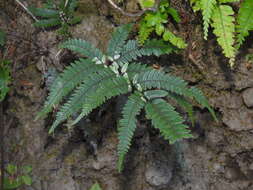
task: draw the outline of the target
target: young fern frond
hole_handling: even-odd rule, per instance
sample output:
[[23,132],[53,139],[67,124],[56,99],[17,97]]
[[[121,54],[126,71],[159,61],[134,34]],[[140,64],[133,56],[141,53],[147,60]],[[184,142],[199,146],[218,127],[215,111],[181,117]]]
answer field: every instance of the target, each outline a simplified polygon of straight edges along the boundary
[[235,31],[234,16],[233,18],[234,12],[231,6],[225,5],[219,5],[215,7],[212,17],[212,22],[213,20],[212,26],[214,29],[214,33],[217,37],[217,41],[220,46],[222,47],[224,55],[228,58],[230,63],[231,67],[234,65],[235,57],[235,48],[233,47],[234,43],[234,35]]
[[121,53],[121,49],[124,45],[127,39],[132,28],[132,24],[127,24],[117,28],[116,29],[113,33],[110,41],[109,42],[107,51],[107,55],[112,57],[117,54]]
[[209,25],[211,21],[211,17],[213,12],[215,8],[216,2],[216,0],[201,0],[201,6],[203,18],[204,24],[204,39],[206,39],[207,41],[208,31]]
[[187,45],[182,38],[179,37],[174,34],[168,30],[165,30],[164,34],[163,32],[163,37],[164,41],[168,41],[175,46],[181,49],[186,48],[187,46]]
[[252,30],[253,30],[253,1],[251,0],[244,0],[241,5],[238,15],[237,20],[236,32],[238,33],[236,38],[237,45],[236,43],[236,48],[239,49],[241,45],[242,45],[245,40],[245,36],[246,38],[249,34],[249,31]]
[[187,126],[183,124],[184,120],[183,119],[179,114],[179,113],[175,111],[175,108],[168,103],[162,99],[156,99],[148,103],[145,107],[145,109],[147,118],[152,120],[152,123],[155,128],[159,129],[162,135],[165,139],[170,141],[170,143],[175,143],[175,142],[184,138],[191,138],[192,136],[190,133],[190,131]]
[[122,118],[119,122],[118,135],[119,142],[118,147],[118,153],[119,157],[118,162],[118,170],[121,172],[123,168],[123,163],[125,156],[127,153],[130,147],[131,143],[136,127],[137,120],[136,117],[144,106],[145,104],[144,99],[143,101],[142,96],[139,92],[135,92],[135,93],[129,96],[128,100],[124,106],[122,113]]
[[53,107],[57,105],[62,99],[65,96],[70,92],[78,85],[87,78],[88,75],[94,72],[104,69],[104,67],[103,66],[94,64],[91,60],[87,59],[86,60],[82,59],[79,60],[74,63],[73,63],[65,69],[63,73],[54,81],[50,89],[50,92],[46,102],[45,101],[44,108],[39,113],[36,118],[37,119],[43,117],[53,109]]
[[101,61],[102,61],[102,59],[103,55],[101,51],[93,46],[93,45],[86,41],[81,39],[71,39],[67,41],[66,41],[59,46],[61,48],[65,48],[73,51],[91,59],[96,58]]

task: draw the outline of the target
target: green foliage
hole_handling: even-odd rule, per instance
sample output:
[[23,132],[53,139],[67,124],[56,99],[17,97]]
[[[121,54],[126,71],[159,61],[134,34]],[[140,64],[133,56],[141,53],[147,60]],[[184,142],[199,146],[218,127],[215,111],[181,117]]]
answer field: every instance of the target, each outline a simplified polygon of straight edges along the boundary
[[253,54],[248,54],[247,53],[246,58],[247,63],[253,64]]
[[41,8],[30,7],[29,10],[36,16],[37,16],[41,18],[42,19],[34,23],[34,26],[39,27],[45,28],[56,27],[60,27],[58,31],[59,34],[65,36],[69,36],[70,34],[68,30],[69,30],[69,26],[72,25],[76,24],[80,22],[80,18],[74,15],[77,4],[77,0],[60,0],[59,4],[55,4],[51,1],[49,1]]
[[253,1],[251,0],[244,0],[241,5],[239,11],[237,19],[237,23],[238,23],[236,26],[237,38],[236,43],[237,41],[237,50],[242,45],[245,39],[249,34],[249,31],[252,30],[253,30]]
[[212,15],[215,8],[216,0],[201,0],[200,3],[203,16],[204,26],[204,39],[207,39],[208,34],[208,30],[211,18]]
[[7,171],[8,176],[4,178],[4,190],[6,190],[15,189],[20,187],[24,185],[29,185],[29,187],[32,183],[32,179],[30,176],[30,175],[32,171],[32,167],[28,165],[24,166],[23,166],[20,168],[19,169],[16,165],[10,164],[8,164],[6,168],[6,173]]
[[0,47],[3,47],[5,43],[6,39],[6,35],[4,31],[0,29]]
[[161,36],[164,41],[169,42],[173,45],[179,48],[185,48],[187,45],[182,38],[176,36],[171,32],[169,30],[166,25],[168,21],[170,15],[177,23],[180,22],[180,18],[177,11],[169,6],[169,4],[168,0],[162,0],[159,6],[159,7],[158,11],[154,12],[147,12],[142,19],[140,23],[138,38],[139,41],[142,45],[148,39],[150,35],[153,31],[159,36]]
[[5,97],[9,91],[9,87],[8,86],[10,82],[11,79],[10,74],[10,70],[9,66],[10,62],[6,60],[2,60],[2,62],[0,59],[0,102],[4,100]]
[[[192,6],[194,11],[201,11],[203,16],[204,26],[204,38],[207,39],[208,34],[208,30],[210,23],[213,28],[213,33],[217,36],[217,40],[218,44],[222,47],[224,55],[228,58],[231,68],[234,64],[235,60],[236,50],[238,50],[245,40],[245,38],[249,35],[249,31],[253,30],[253,20],[251,19],[253,16],[253,0],[243,0],[240,6],[239,12],[236,20],[234,15],[235,15],[234,11],[231,6],[226,3],[238,2],[240,0],[189,0]],[[237,23],[235,27],[235,25],[235,19]]]
[[96,183],[89,189],[92,190],[102,190],[98,183]]
[[139,3],[143,9],[145,8],[149,8],[154,6],[155,2],[155,0],[138,0],[139,2]]
[[153,54],[157,56],[164,54],[170,53],[173,49],[161,41],[156,40],[148,41],[142,46],[138,45],[137,41],[133,40],[126,41],[132,25],[125,25],[118,28],[113,34],[108,47],[107,54],[103,55],[100,51],[93,47],[86,41],[71,39],[63,43],[60,47],[72,50],[87,56],[87,59],[81,59],[70,65],[52,84],[50,93],[43,109],[39,114],[40,117],[44,116],[60,103],[67,94],[69,98],[63,102],[63,105],[59,107],[55,120],[49,131],[51,134],[56,128],[61,123],[75,114],[79,112],[79,116],[69,125],[73,125],[86,116],[93,110],[101,105],[110,98],[124,94],[129,95],[127,101],[122,110],[122,118],[119,122],[118,135],[119,140],[118,149],[119,160],[118,165],[119,172],[123,167],[124,158],[130,147],[131,143],[137,124],[137,117],[143,108],[146,110],[147,118],[152,120],[154,127],[160,130],[165,139],[172,143],[182,139],[191,137],[190,132],[183,119],[173,106],[166,102],[167,97],[173,99],[187,111],[192,118],[193,110],[191,105],[187,99],[194,99],[201,105],[209,110],[215,118],[215,115],[201,91],[193,87],[189,88],[186,82],[179,78],[170,75],[166,73],[138,63],[131,63],[139,57]]
[[233,47],[234,41],[235,26],[234,22],[234,18],[233,16],[234,12],[232,8],[230,6],[226,5],[219,5],[214,9],[212,17],[212,27],[214,28],[213,33],[217,36],[217,40],[218,44],[222,47],[223,51],[223,54],[230,60],[229,62],[231,66],[231,68],[234,64],[235,56],[235,48]]

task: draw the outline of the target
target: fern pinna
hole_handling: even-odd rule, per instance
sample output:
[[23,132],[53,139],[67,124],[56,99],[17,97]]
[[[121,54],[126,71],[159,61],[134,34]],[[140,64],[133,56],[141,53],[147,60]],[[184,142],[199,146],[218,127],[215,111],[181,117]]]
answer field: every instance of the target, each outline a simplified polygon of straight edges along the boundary
[[60,0],[59,4],[55,4],[52,0],[48,0],[46,4],[41,8],[30,7],[29,10],[36,16],[37,16],[41,18],[40,20],[34,23],[34,26],[38,27],[42,27],[46,28],[51,27],[60,26],[60,29],[58,30],[59,34],[66,35],[68,35],[68,27],[71,25],[76,24],[80,22],[80,18],[74,15],[75,11],[77,7],[77,0]]
[[54,82],[51,87],[50,93],[44,107],[37,117],[42,117],[51,111],[56,106],[62,102],[64,97],[68,95],[70,96],[58,109],[55,120],[51,127],[49,132],[52,133],[58,125],[76,113],[80,115],[73,121],[72,126],[82,118],[86,116],[94,109],[98,107],[110,98],[124,94],[129,94],[128,99],[122,110],[122,118],[119,122],[118,133],[119,142],[118,147],[118,153],[119,157],[118,168],[120,172],[122,169],[124,158],[129,149],[137,124],[137,114],[138,116],[143,108],[146,112],[147,118],[152,120],[154,127],[160,130],[165,139],[173,143],[181,139],[192,137],[188,128],[184,123],[183,119],[173,106],[167,102],[167,98],[176,100],[189,114],[192,118],[193,112],[192,106],[186,99],[194,99],[200,104],[208,109],[215,118],[214,113],[201,91],[193,87],[189,88],[186,82],[179,78],[170,75],[137,62],[132,62],[139,57],[153,54],[157,56],[164,54],[170,53],[173,49],[162,41],[153,40],[146,42],[142,47],[134,40],[127,41],[128,35],[131,29],[132,25],[128,24],[117,28],[113,34],[108,46],[107,52],[104,54],[98,49],[87,42],[79,39],[72,39],[67,41],[60,45],[61,48],[66,48],[85,56],[86,59],[82,58],[68,66],[64,71]]

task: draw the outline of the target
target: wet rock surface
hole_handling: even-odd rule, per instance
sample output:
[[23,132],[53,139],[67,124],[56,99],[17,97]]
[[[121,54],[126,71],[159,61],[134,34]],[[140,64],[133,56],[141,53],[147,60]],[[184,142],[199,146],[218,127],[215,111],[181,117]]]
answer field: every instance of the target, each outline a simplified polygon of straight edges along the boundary
[[[103,116],[95,113],[89,124],[90,128],[96,129],[91,137],[82,132],[88,124],[84,123],[83,129],[78,128],[68,131],[63,125],[53,136],[49,136],[47,132],[52,120],[54,113],[46,119],[34,121],[35,115],[40,109],[45,99],[47,92],[44,75],[50,67],[61,71],[69,62],[68,52],[60,52],[57,46],[60,40],[53,31],[44,32],[35,30],[31,25],[32,21],[22,10],[16,14],[17,19],[13,21],[13,27],[19,35],[27,39],[25,40],[10,38],[10,42],[19,44],[15,51],[15,58],[13,65],[13,86],[7,101],[6,116],[14,120],[6,135],[6,149],[7,161],[21,165],[26,164],[33,165],[33,185],[26,189],[33,190],[87,190],[96,181],[106,190],[245,190],[253,190],[253,107],[253,70],[245,67],[243,60],[240,60],[235,70],[231,70],[225,66],[226,62],[214,50],[212,41],[205,42],[200,31],[185,25],[194,39],[191,43],[197,43],[201,48],[187,50],[183,55],[169,56],[154,60],[166,68],[169,63],[174,74],[184,77],[185,79],[203,90],[216,110],[219,119],[218,123],[214,122],[209,113],[196,105],[196,126],[192,128],[195,138],[182,141],[172,145],[165,141],[155,132],[151,130],[148,123],[143,124],[139,127],[129,153],[127,157],[124,170],[121,174],[117,172],[117,137],[115,111],[115,102],[111,103]],[[119,14],[103,1],[82,0],[80,14],[85,14],[87,9],[88,14],[84,16],[82,23],[73,28],[73,36],[87,40],[99,48],[105,49],[107,43],[115,24],[125,23],[128,19]],[[98,144],[95,151],[90,149],[91,139]],[[128,4],[126,10],[137,9],[136,4]],[[176,65],[178,56],[182,56],[182,65]],[[190,54],[198,61],[193,63],[188,59]],[[27,43],[28,38],[36,43]],[[113,23],[111,18],[105,17],[113,15]],[[187,29],[182,27],[182,31]]]

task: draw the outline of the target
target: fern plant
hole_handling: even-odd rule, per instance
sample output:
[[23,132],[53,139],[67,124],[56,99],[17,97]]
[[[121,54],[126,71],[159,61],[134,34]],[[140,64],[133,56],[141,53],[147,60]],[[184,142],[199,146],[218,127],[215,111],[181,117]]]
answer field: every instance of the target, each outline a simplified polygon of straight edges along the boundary
[[151,120],[154,127],[160,130],[163,137],[171,143],[173,143],[184,138],[188,138],[192,137],[187,125],[184,124],[184,120],[171,104],[167,103],[167,98],[175,100],[181,106],[192,116],[192,106],[187,99],[194,99],[200,104],[208,109],[215,118],[215,115],[201,91],[194,87],[188,87],[186,82],[181,79],[134,61],[139,57],[153,54],[157,56],[164,54],[170,53],[173,49],[162,41],[158,40],[147,41],[143,46],[140,46],[137,41],[133,40],[126,41],[131,28],[129,24],[120,27],[114,32],[108,46],[106,53],[104,54],[99,50],[86,41],[78,39],[70,39],[59,46],[81,54],[86,57],[72,63],[54,82],[51,86],[51,90],[43,109],[38,115],[38,117],[43,117],[60,103],[66,95],[70,94],[69,99],[64,102],[59,108],[54,121],[49,131],[50,134],[55,130],[58,125],[75,113],[80,113],[70,125],[76,124],[80,119],[88,115],[94,109],[98,107],[110,98],[124,94],[129,95],[127,101],[122,110],[122,118],[119,122],[118,135],[119,140],[118,149],[118,153],[119,157],[118,166],[120,172],[122,169],[124,158],[129,149],[137,124],[137,117],[144,108],[147,118]]
[[[154,32],[159,36],[161,36],[164,41],[169,42],[175,46],[179,48],[185,48],[187,45],[182,38],[179,37],[172,33],[166,26],[168,22],[169,16],[171,16],[178,24],[180,21],[180,17],[177,11],[174,9],[170,7],[168,0],[162,0],[160,3],[158,10],[155,12],[147,12],[144,16],[140,22],[138,37],[139,42],[142,44],[147,40],[152,32]],[[144,2],[141,1],[141,6],[145,6]]]
[[231,67],[234,65],[236,52],[244,42],[245,38],[249,35],[249,31],[253,29],[253,19],[252,21],[253,13],[253,0],[245,0],[241,3],[238,15],[235,20],[235,13],[231,6],[226,3],[237,2],[240,0],[190,0],[192,6],[194,11],[201,11],[203,16],[204,39],[207,39],[208,35],[208,29],[210,25],[214,28],[213,33],[217,36],[217,40],[218,44],[222,47],[223,53],[229,60]]
[[77,0],[60,0],[59,4],[55,4],[52,0],[48,0],[46,4],[41,8],[30,7],[29,10],[36,16],[40,17],[42,19],[34,23],[34,26],[39,27],[45,28],[54,27],[60,27],[58,31],[58,33],[64,36],[66,36],[70,35],[68,30],[70,25],[73,25],[78,23],[81,19],[74,14],[77,7]]

